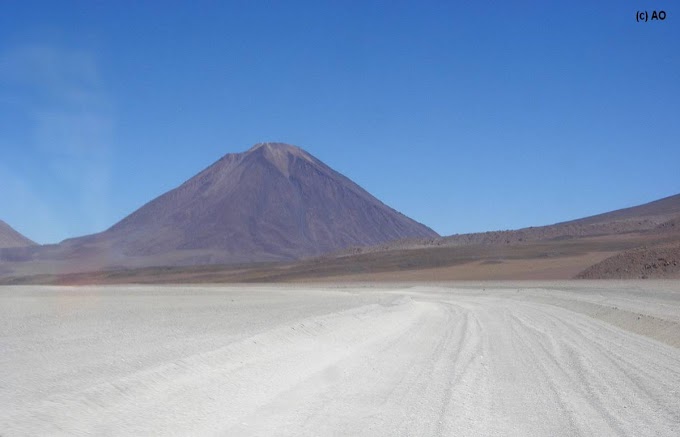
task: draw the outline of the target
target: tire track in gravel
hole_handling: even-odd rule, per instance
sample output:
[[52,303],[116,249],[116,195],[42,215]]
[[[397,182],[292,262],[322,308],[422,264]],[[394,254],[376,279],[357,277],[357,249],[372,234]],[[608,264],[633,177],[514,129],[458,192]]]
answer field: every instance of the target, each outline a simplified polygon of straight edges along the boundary
[[[518,436],[680,436],[680,349],[548,302],[517,298],[518,291],[458,292],[450,288],[420,287],[363,292],[352,308],[305,316],[303,310],[297,318],[267,324],[267,317],[276,306],[252,312],[260,331],[242,336],[238,330],[227,331],[223,343],[202,352],[167,361],[98,383],[38,397],[19,410],[0,408],[0,435],[214,435],[237,436],[466,436],[489,435]],[[348,299],[336,293],[320,298],[317,308],[331,308],[335,299]],[[65,339],[72,354],[87,354],[87,346]]]

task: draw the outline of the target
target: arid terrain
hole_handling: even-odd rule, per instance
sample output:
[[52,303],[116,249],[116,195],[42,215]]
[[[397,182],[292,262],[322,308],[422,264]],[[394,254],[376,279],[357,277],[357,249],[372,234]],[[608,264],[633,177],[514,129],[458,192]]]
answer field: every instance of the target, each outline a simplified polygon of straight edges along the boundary
[[678,436],[680,425],[680,287],[676,281],[575,281],[567,282],[525,282],[355,285],[305,285],[40,287],[0,287],[0,331],[3,335],[0,365],[0,434],[4,436],[61,435],[156,435],[303,436],[322,435],[387,436],[511,435],[516,436]]
[[535,2],[523,8],[512,2],[394,1],[23,1],[0,2],[0,437],[507,437],[680,437],[680,42],[680,2]]
[[[513,230],[437,237],[398,239],[375,245],[363,245],[290,260],[273,259],[268,261],[235,263],[210,262],[222,258],[218,249],[189,249],[141,257],[128,257],[122,266],[112,260],[121,254],[103,252],[70,240],[59,245],[0,249],[0,284],[77,284],[278,282],[339,281],[411,281],[569,279],[573,278],[614,279],[678,278],[680,261],[680,194],[649,203],[581,219],[552,225]],[[370,221],[355,228],[354,235],[366,241],[391,238],[386,234],[374,235],[376,227]],[[181,265],[192,253],[204,261],[193,265]],[[326,232],[337,228],[336,222],[325,217]],[[128,228],[127,221],[137,222],[130,217],[114,227]],[[410,232],[420,232],[418,223]],[[203,258],[209,252],[217,255]],[[148,207],[130,216],[135,217]],[[145,234],[141,228],[134,232]]]
[[[676,278],[678,273],[680,234],[680,194],[635,206],[550,225],[511,230],[443,236],[391,208],[346,177],[297,146],[280,143],[260,143],[241,153],[229,153],[173,190],[155,198],[103,232],[65,240],[58,244],[36,245],[0,221],[0,284],[59,284],[221,282],[265,282],[331,280],[398,281],[603,278]],[[657,248],[675,246],[658,257],[663,268],[653,258]],[[642,257],[639,250],[652,250]]]
[[[367,281],[380,282],[407,281],[411,282],[465,280],[550,280],[574,278],[594,265],[606,261],[607,269],[602,268],[586,277],[590,279],[615,278],[637,279],[652,278],[674,278],[676,270],[653,269],[658,272],[652,276],[645,268],[641,258],[634,254],[641,246],[652,247],[680,244],[680,234],[629,233],[620,235],[523,242],[505,245],[481,244],[462,246],[436,246],[373,250],[352,254],[343,253],[286,263],[265,263],[238,265],[170,266],[108,270],[69,274],[31,274],[29,269],[24,275],[9,275],[0,279],[0,284],[60,284],[83,285],[94,284],[217,283],[282,282],[295,283],[320,281],[359,282]],[[677,251],[667,257],[670,263],[680,263]],[[627,276],[616,275],[616,268],[630,271]]]
[[606,259],[584,270],[576,277],[584,279],[612,278],[619,279],[657,278],[674,279],[680,279],[680,243],[676,242],[672,244],[668,244],[655,247],[645,247],[628,250]]

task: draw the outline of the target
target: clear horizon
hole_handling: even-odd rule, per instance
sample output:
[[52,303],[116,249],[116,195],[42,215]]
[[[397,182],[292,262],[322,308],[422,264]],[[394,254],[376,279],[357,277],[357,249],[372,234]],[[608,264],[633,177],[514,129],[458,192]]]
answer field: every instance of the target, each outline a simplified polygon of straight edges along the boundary
[[[377,2],[299,2],[272,4],[225,2],[211,6],[168,1],[162,9],[152,3],[72,2],[68,7],[54,2],[8,2],[0,19],[0,151],[0,218],[29,238],[43,244],[103,231],[147,202],[182,183],[227,153],[242,153],[258,142],[275,141],[297,145],[349,178],[389,206],[445,235],[545,225],[632,206],[680,193],[680,57],[676,2],[635,4],[607,1],[594,4],[527,2],[519,4],[428,2],[397,2],[386,7]],[[636,23],[635,10],[664,8],[669,14],[664,22]]]

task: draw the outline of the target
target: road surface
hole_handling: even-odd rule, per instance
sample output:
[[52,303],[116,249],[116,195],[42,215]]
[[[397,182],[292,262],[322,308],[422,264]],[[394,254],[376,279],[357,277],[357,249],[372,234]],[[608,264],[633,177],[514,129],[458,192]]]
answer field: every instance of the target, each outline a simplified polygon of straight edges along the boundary
[[37,435],[402,436],[680,436],[680,283],[567,282],[543,284],[503,283],[498,284],[270,286],[218,286],[0,287],[0,436]]

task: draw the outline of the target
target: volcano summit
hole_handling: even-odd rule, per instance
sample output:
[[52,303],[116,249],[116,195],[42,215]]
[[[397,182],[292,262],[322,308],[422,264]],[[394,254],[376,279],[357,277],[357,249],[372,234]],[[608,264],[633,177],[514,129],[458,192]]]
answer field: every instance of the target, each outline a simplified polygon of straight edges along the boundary
[[160,254],[178,250],[212,249],[222,253],[221,260],[238,262],[300,257],[319,254],[355,245],[371,245],[402,238],[436,236],[435,232],[388,207],[353,182],[298,147],[279,143],[260,143],[243,153],[227,155],[177,188],[153,200],[97,237],[110,241],[128,255]]
[[387,206],[350,180],[300,148],[282,143],[260,143],[243,153],[228,154],[183,184],[151,201],[104,232],[67,240],[55,246],[43,247],[23,254],[24,261],[74,260],[78,268],[66,267],[67,271],[97,269],[107,267],[157,265],[231,264],[294,259],[318,255],[353,246],[375,245],[397,239],[431,237],[438,236],[434,231]]

